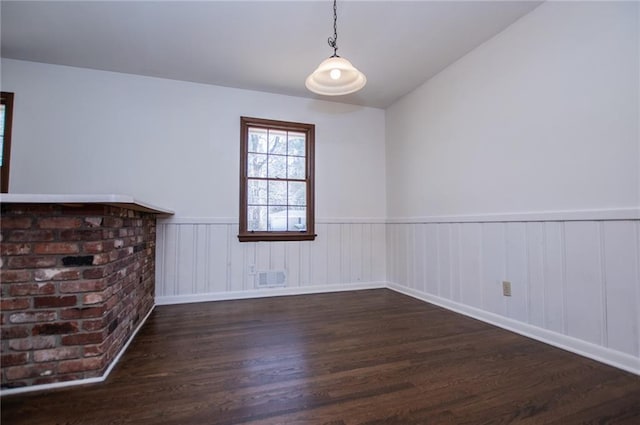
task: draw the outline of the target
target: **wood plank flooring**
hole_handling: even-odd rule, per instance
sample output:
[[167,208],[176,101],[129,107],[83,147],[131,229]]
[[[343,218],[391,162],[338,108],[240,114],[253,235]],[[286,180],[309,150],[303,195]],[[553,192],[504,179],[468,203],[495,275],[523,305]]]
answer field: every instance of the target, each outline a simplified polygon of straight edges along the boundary
[[80,424],[273,425],[289,424],[312,425],[526,424],[640,424],[640,381],[639,377],[387,290],[377,290],[167,306],[158,306],[105,383],[46,392],[2,397],[2,425]]

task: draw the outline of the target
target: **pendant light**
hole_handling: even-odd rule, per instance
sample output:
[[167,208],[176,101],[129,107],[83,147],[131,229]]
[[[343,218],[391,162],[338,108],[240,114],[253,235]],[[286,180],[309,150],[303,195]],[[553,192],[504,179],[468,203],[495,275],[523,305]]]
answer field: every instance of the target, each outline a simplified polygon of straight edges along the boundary
[[366,83],[366,79],[365,75],[353,66],[348,60],[337,55],[337,7],[336,0],[334,0],[333,10],[334,12],[334,36],[328,38],[328,43],[330,47],[334,49],[334,54],[330,57],[322,62],[312,74],[308,76],[305,82],[306,88],[315,93],[322,95],[334,96],[350,94],[363,88]]

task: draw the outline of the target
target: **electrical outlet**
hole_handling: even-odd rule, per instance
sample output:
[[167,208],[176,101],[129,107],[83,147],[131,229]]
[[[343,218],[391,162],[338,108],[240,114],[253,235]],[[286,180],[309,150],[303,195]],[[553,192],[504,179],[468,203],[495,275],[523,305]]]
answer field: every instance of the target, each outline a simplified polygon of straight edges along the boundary
[[251,275],[255,275],[256,273],[256,269],[255,265],[249,265],[248,268],[248,274]]
[[512,295],[511,290],[511,282],[507,281],[503,281],[502,284],[503,297],[504,296],[509,297]]

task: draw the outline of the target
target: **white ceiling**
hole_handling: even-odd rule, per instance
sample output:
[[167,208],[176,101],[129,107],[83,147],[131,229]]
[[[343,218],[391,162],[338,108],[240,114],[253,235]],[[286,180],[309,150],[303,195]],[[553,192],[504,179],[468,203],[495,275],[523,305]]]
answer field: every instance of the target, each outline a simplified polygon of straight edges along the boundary
[[[333,53],[326,41],[333,32],[333,10],[331,1],[96,1],[3,1],[1,5],[1,57],[145,75],[298,96],[320,97],[308,92],[304,85],[305,78],[324,59]],[[541,1],[364,1],[338,0],[338,54],[348,59],[368,77],[367,87],[356,94],[329,99],[335,101],[384,108],[423,83],[438,72],[539,5]]]

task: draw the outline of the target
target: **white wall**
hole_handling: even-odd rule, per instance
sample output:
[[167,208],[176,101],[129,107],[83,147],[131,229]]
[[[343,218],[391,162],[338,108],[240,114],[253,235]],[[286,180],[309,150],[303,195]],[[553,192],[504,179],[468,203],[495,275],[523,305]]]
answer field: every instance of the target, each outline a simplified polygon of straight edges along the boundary
[[[290,293],[378,286],[385,281],[385,123],[384,110],[214,86],[123,74],[2,59],[2,90],[16,92],[11,163],[10,191],[17,193],[123,193],[177,212],[173,218],[159,221],[156,296],[159,303],[238,297],[240,292],[253,293],[255,276],[248,270],[286,269]],[[316,241],[300,243],[239,243],[236,236],[238,228],[239,137],[240,115],[316,124]]]
[[2,90],[16,92],[11,163],[10,191],[17,193],[124,193],[175,211],[178,217],[238,217],[239,151],[239,116],[247,116],[314,123],[316,127],[316,217],[344,218],[385,217],[384,110],[178,81],[4,59],[2,63]]
[[546,2],[493,38],[483,44],[389,108],[387,112],[387,134],[388,216],[409,217],[568,210],[634,208],[639,207],[639,129],[638,3],[633,2]]
[[[639,373],[640,354],[639,93],[639,16],[638,3],[546,2],[397,102],[387,110],[387,209],[390,222],[387,229],[387,270],[392,287],[412,295]],[[512,297],[503,297],[501,281],[512,281]]]

